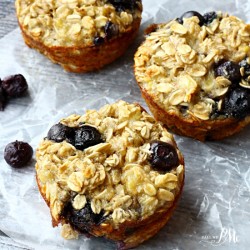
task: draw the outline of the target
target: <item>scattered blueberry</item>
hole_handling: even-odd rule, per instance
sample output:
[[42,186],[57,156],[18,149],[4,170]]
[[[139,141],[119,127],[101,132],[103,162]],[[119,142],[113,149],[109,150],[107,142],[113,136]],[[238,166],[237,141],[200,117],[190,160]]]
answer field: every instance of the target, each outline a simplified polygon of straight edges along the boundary
[[165,142],[159,141],[152,141],[150,144],[150,149],[152,152],[152,153],[151,157],[149,161],[150,161],[152,167],[158,170],[167,171],[169,171],[174,167],[178,166],[179,162],[179,160],[177,152],[175,148],[170,144]]
[[250,114],[250,90],[243,88],[239,87],[231,90],[227,96],[226,95],[224,106],[224,112],[229,116],[231,116],[237,119],[242,119],[246,117],[246,116]]
[[235,82],[239,82],[241,80],[240,67],[237,63],[230,61],[223,61],[222,63],[220,62],[216,65],[214,69],[215,74],[216,78],[218,76],[222,76],[228,79],[233,83]]
[[83,233],[89,232],[90,231],[92,226],[101,224],[105,219],[103,211],[102,211],[98,214],[93,213],[92,209],[91,208],[90,202],[86,203],[85,207],[79,210],[74,209],[70,201],[65,207],[63,210],[62,216],[67,220],[68,220],[72,227],[79,231]]
[[47,137],[47,139],[52,140],[56,142],[61,142],[64,140],[68,141],[69,143],[74,144],[74,139],[75,133],[74,128],[69,127],[62,124],[63,123],[60,123],[53,125],[48,132]]
[[7,98],[6,94],[3,89],[2,87],[2,83],[0,78],[0,111],[3,111],[6,103],[7,102]]
[[213,20],[217,18],[217,13],[213,11],[214,12],[210,12],[206,13],[203,15],[204,19],[204,24],[207,25],[208,25],[213,22]]
[[103,44],[105,40],[103,37],[95,37],[93,41],[94,45],[99,46]]
[[21,96],[27,91],[28,87],[26,80],[23,75],[19,74],[15,74],[17,75],[12,75],[5,78],[2,82],[2,87],[6,93],[9,97],[19,97]]
[[97,129],[91,126],[85,125],[84,125],[75,130],[75,140],[74,145],[77,149],[82,150],[91,146],[93,146],[102,142],[103,142],[101,135]]
[[119,31],[118,26],[110,21],[109,21],[105,24],[104,29],[104,31],[105,35],[108,40],[117,35],[118,35]]
[[8,144],[7,145],[5,148],[4,153],[4,158],[7,163],[11,166],[15,168],[20,168],[25,166],[31,159],[33,154],[33,150],[31,146],[28,143],[20,141],[16,141]]
[[194,11],[187,11],[189,12],[185,12],[181,17],[176,19],[181,25],[183,23],[183,19],[185,18],[189,18],[193,16],[197,16],[199,20],[199,25],[202,26],[204,24],[205,20],[203,16],[198,12]]
[[244,69],[244,77],[248,77],[250,74],[250,64],[247,63],[247,58],[243,60],[239,63],[240,68],[243,67]]

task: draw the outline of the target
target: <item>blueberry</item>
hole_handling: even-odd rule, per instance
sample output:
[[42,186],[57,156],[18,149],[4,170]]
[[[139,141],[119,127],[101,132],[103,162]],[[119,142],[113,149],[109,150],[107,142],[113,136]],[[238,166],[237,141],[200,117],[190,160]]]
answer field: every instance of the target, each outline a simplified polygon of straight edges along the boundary
[[3,111],[7,101],[7,97],[5,92],[2,87],[2,83],[0,78],[0,111]]
[[71,202],[68,203],[63,210],[62,215],[71,225],[72,227],[81,232],[84,233],[91,231],[91,227],[101,224],[105,219],[103,210],[98,214],[93,213],[92,209],[91,208],[90,202],[88,201],[85,206],[85,207],[79,210],[74,209]]
[[235,82],[239,82],[241,80],[240,67],[237,63],[230,61],[224,61],[220,62],[216,65],[215,66],[214,70],[216,78],[218,76],[222,76],[228,79],[233,83]]
[[239,64],[240,68],[243,67],[244,69],[244,77],[248,77],[250,74],[250,64],[248,64],[248,62],[246,61],[248,61],[246,57],[245,59],[240,62]]
[[133,11],[136,7],[136,0],[108,0],[108,2],[112,4],[115,8],[117,12],[125,11],[128,10]]
[[119,31],[118,26],[110,21],[109,21],[105,24],[104,29],[104,31],[105,35],[108,40],[117,35],[118,35]]
[[19,97],[21,96],[27,91],[28,87],[26,80],[23,75],[19,74],[15,74],[17,75],[12,75],[5,78],[2,82],[2,87],[6,93],[9,97]]
[[246,116],[250,114],[250,90],[240,87],[239,87],[231,90],[228,94],[225,99],[224,108],[224,112],[229,116],[231,116],[237,119],[242,119],[246,117]]
[[75,130],[75,140],[74,144],[77,149],[82,150],[91,146],[93,146],[102,142],[103,142],[101,135],[97,129],[91,126],[85,125],[82,126]]
[[105,40],[103,37],[95,37],[93,41],[93,42],[95,46],[99,46],[103,44]]
[[206,13],[203,15],[204,19],[204,24],[207,25],[208,25],[213,22],[213,20],[217,18],[217,13],[213,11],[214,12],[210,12]]
[[177,152],[175,148],[175,147],[168,143],[160,141],[152,141],[150,144],[150,149],[152,152],[151,157],[149,161],[150,161],[152,167],[158,170],[166,171],[170,171],[173,168],[178,166],[179,162],[179,160]]
[[4,158],[7,163],[11,166],[15,168],[20,168],[25,166],[31,159],[33,154],[33,150],[31,146],[28,143],[16,140],[16,141],[10,143],[6,145],[4,152]]
[[177,18],[177,21],[182,24],[183,23],[183,19],[185,18],[189,18],[193,16],[194,16],[198,17],[199,21],[199,25],[202,26],[204,24],[205,20],[203,16],[198,12],[194,11],[187,11],[189,12],[185,12],[180,18]]
[[69,127],[64,125],[60,123],[53,125],[48,132],[47,137],[47,139],[52,140],[56,142],[61,142],[65,140],[70,143],[73,144],[74,142],[75,131],[74,128]]

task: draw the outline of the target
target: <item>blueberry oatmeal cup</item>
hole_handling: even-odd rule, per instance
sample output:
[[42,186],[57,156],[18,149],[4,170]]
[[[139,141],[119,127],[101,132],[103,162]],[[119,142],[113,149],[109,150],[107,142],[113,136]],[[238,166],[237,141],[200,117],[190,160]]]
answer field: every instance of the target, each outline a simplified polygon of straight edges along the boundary
[[24,40],[28,46],[37,50],[49,58],[55,63],[59,64],[66,70],[72,72],[85,72],[97,70],[112,62],[123,54],[134,39],[140,26],[142,9],[141,0],[60,0],[56,1],[52,0],[35,0],[31,1],[27,0],[16,0],[15,4],[17,16]]
[[172,135],[137,104],[131,104],[121,101],[103,106],[99,111],[89,110],[83,115],[72,115],[63,119],[59,123],[52,126],[47,135],[41,142],[36,152],[36,174],[39,190],[50,209],[53,227],[62,224],[62,236],[67,239],[77,238],[78,234],[84,234],[99,237],[105,237],[116,242],[119,249],[127,249],[136,246],[154,235],[165,225],[172,214],[183,189],[184,179],[184,162],[183,157],[176,144]]
[[144,43],[138,48],[134,59],[135,63],[134,67],[135,77],[145,100],[156,119],[162,122],[172,131],[178,134],[194,138],[202,141],[222,139],[238,132],[250,122],[250,52],[249,48],[250,40],[250,25],[238,18],[221,12],[210,12],[203,15],[193,10],[185,13],[179,18],[163,24],[154,24],[147,29]]

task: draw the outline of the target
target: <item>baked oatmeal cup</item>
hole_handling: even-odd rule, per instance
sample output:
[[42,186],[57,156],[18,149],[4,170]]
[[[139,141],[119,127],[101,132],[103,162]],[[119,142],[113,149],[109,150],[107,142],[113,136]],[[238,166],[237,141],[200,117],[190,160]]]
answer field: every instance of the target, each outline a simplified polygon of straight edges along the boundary
[[16,0],[15,4],[17,16],[24,40],[28,46],[37,50],[46,56],[53,62],[59,64],[66,70],[72,72],[85,72],[97,70],[110,63],[125,53],[126,49],[134,39],[140,26],[142,9],[141,0],[129,0],[125,1],[107,0],[61,0],[55,1],[49,0],[45,1],[39,0]]
[[218,140],[237,133],[250,122],[250,51],[249,47],[250,41],[250,25],[238,18],[221,12],[210,12],[203,15],[194,11],[185,12],[181,17],[167,23],[151,25],[147,30],[145,40],[136,53],[134,59],[135,63],[134,67],[135,77],[143,96],[155,118],[163,123],[172,131],[178,134],[194,138],[202,141],[207,140]]
[[154,235],[165,225],[172,214],[183,189],[184,179],[184,162],[183,157],[176,145],[172,135],[137,104],[130,104],[123,101],[103,106],[99,111],[89,110],[83,115],[72,115],[63,119],[59,123],[52,126],[47,135],[41,142],[36,152],[36,174],[39,190],[50,209],[53,227],[62,224],[62,236],[67,239],[76,238],[79,233],[108,238],[116,242],[119,249],[127,249],[136,246]]

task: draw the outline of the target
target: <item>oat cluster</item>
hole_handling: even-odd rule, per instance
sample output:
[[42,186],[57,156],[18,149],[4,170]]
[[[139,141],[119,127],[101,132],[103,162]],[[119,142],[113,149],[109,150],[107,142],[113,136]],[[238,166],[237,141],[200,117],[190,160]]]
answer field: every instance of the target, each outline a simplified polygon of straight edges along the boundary
[[132,10],[120,11],[116,11],[115,7],[106,0],[27,0],[16,0],[16,8],[19,21],[25,31],[33,37],[43,41],[44,44],[48,46],[69,46],[81,44],[92,45],[93,43],[93,37],[98,36],[104,37],[104,26],[109,21],[116,25],[119,30],[119,34],[125,33],[131,27],[134,20],[141,18],[141,1],[137,1],[139,7]]
[[98,111],[94,110],[87,111],[85,115],[72,115],[60,121],[65,125],[75,127],[82,123],[95,127],[103,136],[104,142],[83,150],[78,150],[72,145],[65,141],[58,143],[45,139],[40,144],[36,153],[37,162],[36,167],[38,180],[42,193],[46,195],[46,199],[50,204],[52,217],[58,220],[65,204],[73,197],[73,207],[78,210],[83,208],[89,200],[93,212],[98,214],[102,211],[107,217],[107,221],[116,227],[125,221],[144,219],[162,209],[166,211],[173,204],[175,197],[179,194],[183,180],[184,170],[182,155],[177,148],[180,165],[168,172],[159,172],[151,167],[148,160],[150,156],[150,142],[154,140],[164,141],[176,147],[173,136],[150,116],[147,112],[143,111],[139,105],[129,104],[123,101],[110,105],[106,105]]
[[[220,108],[222,100],[221,98],[226,94],[232,82],[228,79],[222,76],[215,77],[214,72],[214,65],[223,59],[237,63],[246,58],[249,63],[250,26],[238,18],[217,12],[217,17],[208,25],[199,25],[199,20],[197,16],[183,19],[183,25],[176,20],[172,20],[166,24],[161,24],[157,25],[156,30],[147,35],[146,40],[138,50],[135,56],[135,76],[141,88],[145,89],[148,93],[160,107],[167,111],[175,112],[176,114],[195,119],[210,120],[213,109],[216,105]],[[239,84],[243,87],[249,88],[249,84],[244,80]],[[221,99],[220,103],[216,104],[217,99]],[[242,67],[241,74],[244,74]]]

